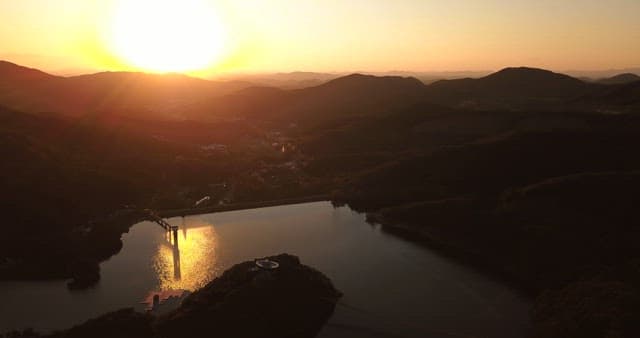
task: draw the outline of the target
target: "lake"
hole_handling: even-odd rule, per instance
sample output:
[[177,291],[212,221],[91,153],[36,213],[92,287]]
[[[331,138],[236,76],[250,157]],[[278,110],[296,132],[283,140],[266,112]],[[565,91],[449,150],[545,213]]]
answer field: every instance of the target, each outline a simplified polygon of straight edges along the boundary
[[233,265],[247,260],[284,253],[296,254],[304,264],[314,267],[328,276],[344,295],[319,337],[525,337],[530,326],[528,313],[531,300],[505,284],[422,246],[388,234],[367,223],[364,215],[343,207],[336,208],[329,202],[311,203],[227,212],[170,219],[169,223],[180,226],[177,249],[173,242],[173,238],[155,223],[143,222],[135,225],[123,237],[123,250],[101,265],[101,281],[95,288],[77,292],[67,291],[66,282],[0,282],[0,331],[28,327],[44,331],[66,328],[107,312],[126,307],[146,308],[142,302],[156,293],[171,295],[177,290],[194,290],[204,285]]

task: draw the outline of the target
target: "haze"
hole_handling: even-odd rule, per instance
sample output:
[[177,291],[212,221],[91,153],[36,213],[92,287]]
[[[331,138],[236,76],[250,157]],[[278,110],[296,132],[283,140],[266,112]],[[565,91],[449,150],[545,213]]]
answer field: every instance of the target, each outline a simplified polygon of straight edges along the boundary
[[[307,71],[391,71],[495,70],[510,65],[525,65],[556,70],[575,70],[618,69],[636,67],[640,58],[640,21],[636,18],[640,10],[640,1],[629,0],[510,1],[499,0],[483,1],[462,0],[452,1],[414,0],[391,1],[371,0],[338,1],[286,0],[243,0],[237,1],[207,0],[226,34],[221,53],[206,66],[191,72],[197,75],[240,72]],[[69,74],[102,70],[148,70],[119,56],[108,42],[116,0],[23,0],[0,2],[0,58],[57,73]],[[201,41],[203,45],[213,42]]]

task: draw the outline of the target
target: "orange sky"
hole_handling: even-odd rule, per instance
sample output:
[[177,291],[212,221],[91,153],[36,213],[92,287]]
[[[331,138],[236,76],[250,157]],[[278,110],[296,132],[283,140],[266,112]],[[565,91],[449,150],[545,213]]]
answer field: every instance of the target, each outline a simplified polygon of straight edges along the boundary
[[[452,0],[448,1],[420,0],[157,0],[125,0],[129,3],[140,2],[139,6],[123,15],[119,6],[124,0],[22,0],[0,1],[0,58],[26,65],[60,73],[106,70],[186,70],[205,75],[223,72],[320,71],[391,71],[493,70],[508,66],[525,65],[558,70],[581,69],[586,70],[636,67],[640,65],[640,1],[636,0],[539,0],[535,1],[515,0]],[[143,45],[133,37],[149,37],[150,42],[161,39],[152,32],[170,34],[176,30],[183,35],[163,40],[161,45]],[[199,4],[184,12],[175,8],[187,3]],[[129,22],[114,28],[122,17],[129,17]],[[193,54],[208,54],[207,64]],[[215,34],[199,34],[210,28],[216,30]],[[189,56],[178,53],[177,49],[190,51]],[[189,29],[198,30],[198,34],[188,34]],[[161,12],[159,3],[169,6]],[[189,20],[195,11],[199,19]],[[161,60],[151,54],[166,57]],[[168,29],[163,23],[174,25]]]

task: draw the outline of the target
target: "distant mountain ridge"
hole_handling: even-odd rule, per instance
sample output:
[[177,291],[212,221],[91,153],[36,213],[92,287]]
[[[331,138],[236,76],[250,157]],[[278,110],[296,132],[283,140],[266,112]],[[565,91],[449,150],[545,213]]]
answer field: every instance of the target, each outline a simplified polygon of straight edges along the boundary
[[375,89],[384,89],[388,86],[401,86],[408,89],[422,88],[426,86],[419,80],[413,77],[389,76],[377,76],[358,73],[343,76],[316,87],[317,88],[326,87],[332,87],[336,89],[346,90],[350,89],[361,88],[364,86]]
[[427,96],[434,102],[462,107],[510,108],[528,106],[535,107],[545,104],[559,103],[564,100],[583,95],[594,89],[599,85],[589,84],[567,75],[540,69],[524,67],[508,68],[478,79],[443,80],[434,83],[427,88]]
[[268,87],[275,87],[283,89],[298,89],[316,86],[341,76],[343,74],[310,72],[294,71],[296,72],[283,73],[251,74],[240,74],[220,77],[220,79],[233,81],[248,82],[253,83],[257,86]]
[[360,74],[353,74],[338,78],[317,86],[293,90],[287,90],[265,87],[257,87],[249,88],[218,98],[213,98],[199,105],[197,109],[202,116],[213,116],[231,118],[245,118],[296,122],[320,123],[331,120],[362,116],[372,116],[382,114],[424,100],[425,85],[415,78],[390,76],[382,77]]
[[[72,116],[83,116],[89,114],[118,114],[141,119],[190,120],[255,119],[294,123],[307,122],[311,124],[337,120],[392,114],[423,103],[430,103],[442,106],[474,110],[605,110],[609,104],[617,111],[628,111],[637,105],[637,93],[632,81],[627,88],[619,84],[590,83],[564,74],[528,67],[507,68],[484,77],[437,81],[427,86],[415,77],[393,76],[376,76],[357,73],[332,79],[314,86],[298,89],[283,89],[267,86],[258,86],[244,82],[211,81],[178,74],[151,74],[131,72],[109,72],[69,77],[60,77],[2,61],[0,65],[0,104],[18,110],[35,113],[54,112]],[[610,81],[632,80],[632,75],[623,74]]]
[[294,98],[291,102],[281,113],[285,118],[289,116],[298,119],[327,119],[332,117],[363,116],[370,116],[382,114],[424,100],[424,91],[426,86],[416,78],[392,76],[379,77],[361,74],[351,74],[328,82],[318,86],[299,90],[292,93]]
[[632,73],[623,73],[609,78],[601,79],[597,81],[598,83],[611,85],[620,84],[632,83],[633,82],[640,81],[640,76],[637,75]]
[[506,90],[519,91],[524,91],[529,95],[541,95],[550,96],[555,95],[560,96],[571,95],[574,93],[567,93],[567,91],[573,91],[577,92],[581,90],[585,87],[585,83],[578,79],[562,74],[540,69],[523,67],[517,68],[507,68],[480,79],[487,86]]
[[95,113],[115,113],[165,119],[183,119],[186,107],[205,98],[224,95],[251,86],[251,83],[235,82],[215,82],[178,74],[152,74],[133,72],[107,72],[69,77],[54,76],[37,70],[24,67],[7,62],[0,62],[0,104],[22,111],[36,113],[53,112],[71,116],[79,116]]
[[6,61],[0,60],[0,75],[3,77],[0,77],[0,81],[4,82],[7,81],[22,81],[41,80],[58,78],[60,77],[49,74],[37,69],[22,66]]

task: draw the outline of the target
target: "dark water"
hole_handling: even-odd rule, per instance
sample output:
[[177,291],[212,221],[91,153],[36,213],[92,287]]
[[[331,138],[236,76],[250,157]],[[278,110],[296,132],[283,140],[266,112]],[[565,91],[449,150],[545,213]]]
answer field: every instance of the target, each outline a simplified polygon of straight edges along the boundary
[[170,294],[175,290],[195,290],[234,264],[247,260],[286,252],[299,256],[304,263],[324,272],[345,295],[339,304],[334,315],[319,336],[326,337],[524,337],[529,325],[528,314],[529,300],[509,287],[439,255],[428,249],[384,233],[365,222],[365,217],[346,208],[335,208],[328,202],[306,204],[230,212],[171,219],[170,223],[181,226],[176,251],[168,235],[157,225],[147,222],[137,224],[123,237],[124,247],[120,253],[101,265],[103,279],[95,289],[72,293],[66,290],[64,282],[24,283],[0,282],[0,331],[28,327],[44,330],[61,329],[112,310],[134,306],[142,310],[145,306],[139,303],[157,291]]

